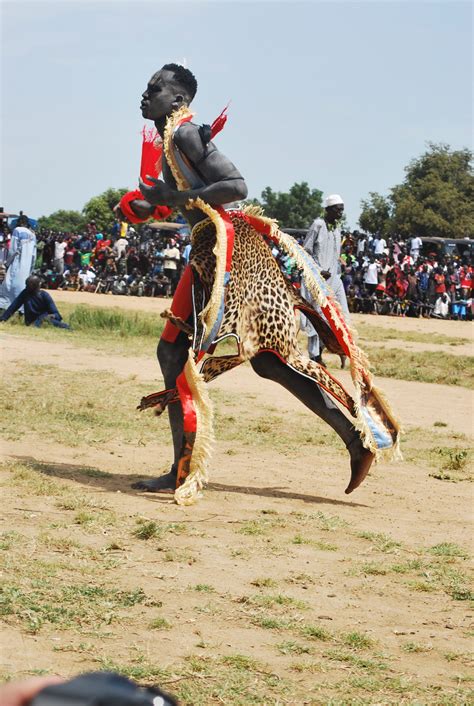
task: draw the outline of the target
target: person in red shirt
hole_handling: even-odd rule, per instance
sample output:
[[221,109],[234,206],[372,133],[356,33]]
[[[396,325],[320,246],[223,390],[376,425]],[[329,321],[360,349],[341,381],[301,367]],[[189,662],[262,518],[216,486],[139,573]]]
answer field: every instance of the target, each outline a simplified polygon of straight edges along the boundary
[[72,243],[72,240],[69,240],[67,244],[66,249],[64,255],[64,263],[66,269],[70,270],[74,263],[74,259],[76,251]]
[[439,266],[436,270],[434,277],[435,285],[435,291],[438,299],[438,297],[446,292],[446,278]]

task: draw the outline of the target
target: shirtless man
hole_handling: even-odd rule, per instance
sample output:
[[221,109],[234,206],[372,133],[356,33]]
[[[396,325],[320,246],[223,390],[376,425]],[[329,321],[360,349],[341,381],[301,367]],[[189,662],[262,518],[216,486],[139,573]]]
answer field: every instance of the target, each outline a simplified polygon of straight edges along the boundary
[[[232,162],[220,152],[210,140],[209,127],[186,122],[174,134],[175,144],[191,165],[201,184],[191,190],[179,191],[169,166],[163,156],[163,180],[147,178],[152,187],[140,180],[140,188],[143,198],[132,201],[130,205],[136,215],[144,219],[152,214],[156,206],[164,205],[180,209],[192,227],[207,217],[200,209],[186,210],[185,205],[191,199],[200,198],[212,206],[220,206],[247,198],[247,189],[244,179]],[[272,353],[262,353],[251,360],[252,367],[260,375],[274,380],[289,390],[333,428],[344,441],[351,457],[351,483],[346,492],[351,492],[366,476],[375,455],[363,447],[359,434],[353,425],[316,383],[303,377],[283,364]],[[195,96],[197,83],[193,74],[182,66],[167,64],[152,76],[142,96],[141,109],[143,117],[153,121],[159,134],[163,137],[167,118],[182,106],[189,105]],[[181,404],[168,405],[174,450],[174,462],[169,472],[157,478],[144,480],[134,484],[135,488],[152,492],[174,492],[176,485],[178,463],[183,451],[183,416]],[[159,340],[157,355],[167,389],[173,389],[188,357],[189,339],[181,331],[174,341]]]

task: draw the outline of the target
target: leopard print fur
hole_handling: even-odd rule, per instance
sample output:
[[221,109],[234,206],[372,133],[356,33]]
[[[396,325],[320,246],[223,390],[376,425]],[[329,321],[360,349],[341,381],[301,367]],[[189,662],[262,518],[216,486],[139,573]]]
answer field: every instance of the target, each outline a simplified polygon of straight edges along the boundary
[[[315,381],[343,404],[350,412],[354,412],[352,399],[336,379],[331,376],[324,367],[307,358],[300,349],[297,338],[298,326],[294,311],[301,300],[297,294],[293,295],[266,240],[240,216],[230,213],[234,229],[234,243],[230,281],[226,289],[224,315],[217,338],[234,335],[238,343],[238,353],[233,356],[219,356],[207,358],[201,369],[205,380],[209,381],[228,370],[266,350],[274,351],[284,362],[299,373]],[[206,293],[211,291],[215,266],[215,257],[213,253],[216,238],[213,224],[209,221],[204,221],[194,228],[191,264],[199,276],[200,285]]]

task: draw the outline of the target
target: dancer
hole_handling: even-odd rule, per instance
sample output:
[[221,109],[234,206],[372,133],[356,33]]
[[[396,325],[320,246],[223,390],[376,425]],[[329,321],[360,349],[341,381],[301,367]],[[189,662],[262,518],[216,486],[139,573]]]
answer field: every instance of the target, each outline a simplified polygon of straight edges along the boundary
[[[351,465],[351,479],[345,492],[351,492],[364,480],[375,456],[388,449],[396,450],[398,443],[398,426],[389,409],[374,387],[364,356],[355,344],[329,289],[311,258],[291,237],[279,230],[275,222],[251,210],[224,210],[223,205],[244,199],[248,193],[244,179],[232,162],[218,151],[211,139],[225,121],[222,115],[210,126],[195,125],[188,107],[198,87],[194,75],[182,66],[167,64],[150,79],[141,104],[142,116],[153,121],[163,142],[163,181],[148,177],[140,183],[141,199],[133,192],[121,200],[120,212],[131,211],[135,219],[145,219],[159,206],[178,207],[192,227],[192,248],[190,262],[179,283],[158,348],[158,357],[167,390],[142,399],[140,409],[155,406],[159,414],[168,406],[174,449],[174,461],[170,471],[161,477],[139,482],[134,487],[153,492],[174,492],[176,501],[185,504],[193,502],[207,479],[206,466],[210,451],[212,411],[205,383],[248,359],[257,374],[280,383],[329,424],[343,440],[349,452]],[[304,357],[298,346],[294,308],[300,308],[311,320],[330,350],[349,356],[355,391],[354,399],[322,366]],[[286,282],[271,251],[270,244],[293,258],[304,276],[308,290],[324,314],[326,321]],[[236,340],[238,349],[235,355],[205,358],[199,374],[197,365],[206,353],[213,354],[217,341],[229,336]],[[352,423],[325,392],[327,391],[354,416]]]

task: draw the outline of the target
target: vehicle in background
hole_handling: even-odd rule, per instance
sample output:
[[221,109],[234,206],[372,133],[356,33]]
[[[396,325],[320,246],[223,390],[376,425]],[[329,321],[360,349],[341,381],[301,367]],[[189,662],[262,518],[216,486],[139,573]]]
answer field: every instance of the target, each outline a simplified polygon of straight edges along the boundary
[[450,239],[438,237],[422,237],[421,255],[426,256],[430,253],[434,253],[445,256],[470,257],[474,257],[474,239],[465,238],[461,239]]

